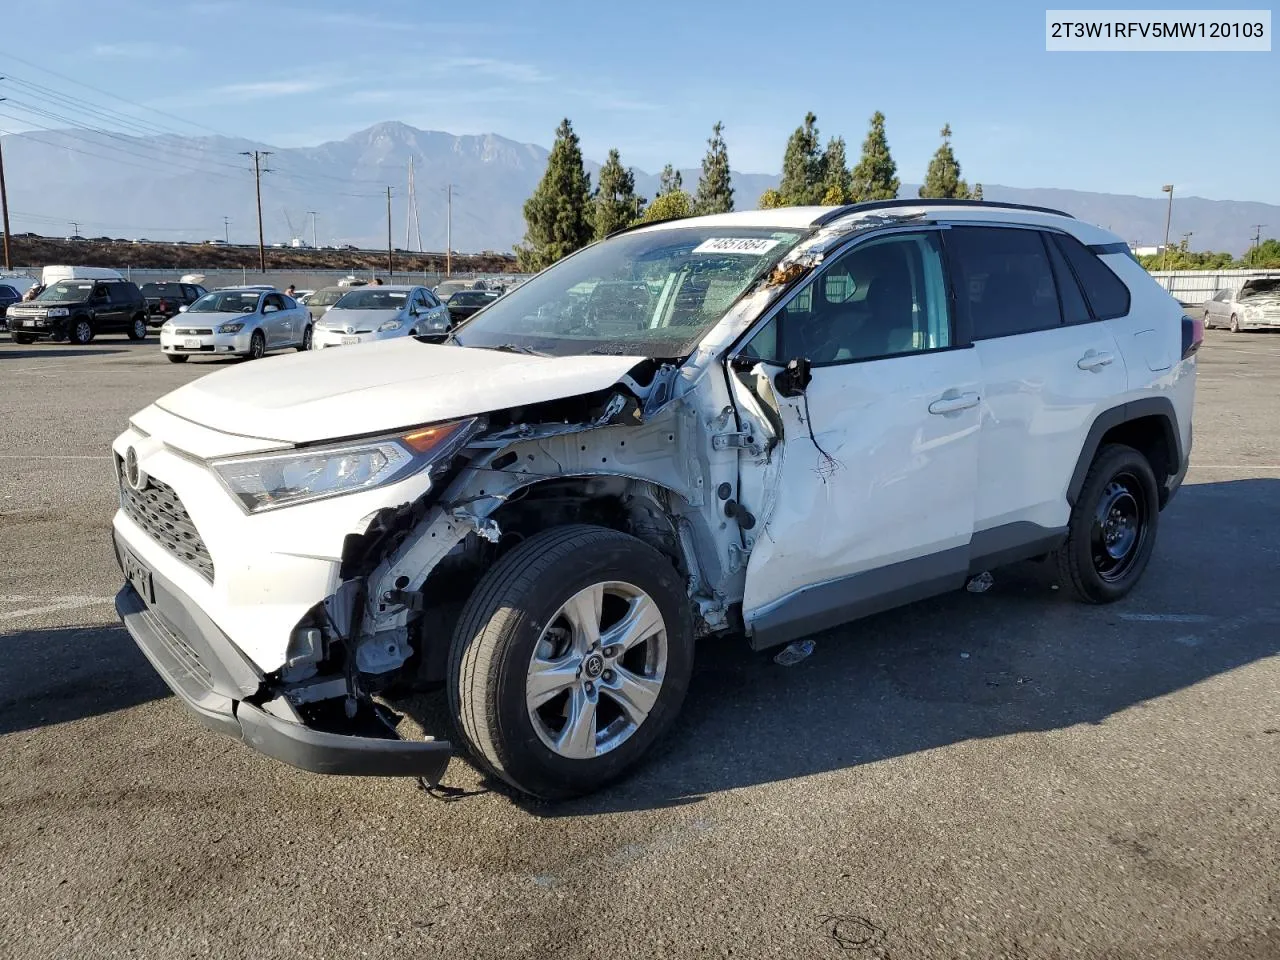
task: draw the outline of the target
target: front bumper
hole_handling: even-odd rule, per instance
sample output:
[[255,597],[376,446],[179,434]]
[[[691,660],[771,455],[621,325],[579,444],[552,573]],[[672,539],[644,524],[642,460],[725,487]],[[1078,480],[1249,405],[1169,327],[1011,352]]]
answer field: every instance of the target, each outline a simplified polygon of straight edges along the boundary
[[46,338],[61,339],[65,337],[70,317],[15,317],[10,315],[6,319],[9,334],[17,333],[38,338]]
[[376,331],[354,334],[347,334],[338,330],[319,327],[313,327],[312,344],[313,349],[341,346],[347,346],[405,337],[409,333],[403,328],[397,330],[381,332]]
[[160,336],[161,350],[166,353],[197,355],[216,355],[223,356],[246,355],[250,352],[250,343],[253,331],[245,330],[238,334],[181,334],[171,331],[167,331],[162,328]]
[[[239,739],[257,751],[298,768],[317,773],[336,775],[420,777],[434,786],[441,779],[454,751],[448,741],[404,741],[393,736],[373,737],[318,729],[266,710],[249,700],[264,693],[264,678],[230,640],[190,599],[165,577],[152,570],[142,574],[135,568],[131,579],[119,591],[114,602],[121,621],[156,671],[181,701],[207,728]],[[113,539],[119,563],[125,548],[117,535]]]

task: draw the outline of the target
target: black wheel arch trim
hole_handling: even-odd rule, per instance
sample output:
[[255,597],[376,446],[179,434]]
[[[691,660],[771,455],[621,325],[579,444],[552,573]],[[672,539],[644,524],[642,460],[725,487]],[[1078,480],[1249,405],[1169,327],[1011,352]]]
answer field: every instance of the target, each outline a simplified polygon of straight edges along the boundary
[[[1175,462],[1169,465],[1168,480],[1182,477],[1189,451],[1184,451],[1175,407],[1168,397],[1147,397],[1121,404],[1103,411],[1095,419],[1087,435],[1067,489],[1067,500],[1071,507],[1075,505],[1091,465],[1101,444],[1103,436],[1110,430],[1127,422],[1154,416],[1161,420],[1166,442],[1175,455]],[[1172,492],[1166,488],[1162,493],[1162,508]]]

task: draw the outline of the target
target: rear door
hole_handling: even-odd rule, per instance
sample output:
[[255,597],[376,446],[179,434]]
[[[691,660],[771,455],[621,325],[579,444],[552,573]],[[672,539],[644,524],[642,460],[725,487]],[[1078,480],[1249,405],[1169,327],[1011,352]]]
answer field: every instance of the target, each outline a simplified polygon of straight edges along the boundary
[[1128,383],[1123,357],[1108,326],[1092,315],[1074,276],[1052,234],[1021,226],[955,226],[946,233],[960,321],[974,343],[985,387],[980,430],[973,553],[975,568],[1000,561],[1003,554],[1028,555],[1057,537],[1068,521],[1067,487],[1088,432],[1098,413],[1124,395]]

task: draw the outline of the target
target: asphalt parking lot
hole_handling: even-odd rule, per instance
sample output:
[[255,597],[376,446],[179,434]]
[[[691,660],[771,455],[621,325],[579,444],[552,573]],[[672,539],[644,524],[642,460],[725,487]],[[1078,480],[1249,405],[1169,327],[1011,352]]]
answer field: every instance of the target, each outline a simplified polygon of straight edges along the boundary
[[288,769],[198,727],[181,709],[119,626],[109,602],[120,580],[107,538],[115,498],[107,445],[133,411],[217,364],[167,364],[156,345],[107,336],[86,347],[0,345],[0,957],[546,957],[1205,958],[1280,958],[1280,349],[1280,335],[1209,332],[1201,356],[1192,471],[1163,517],[1154,559],[1142,585],[1121,604],[1094,609],[1067,601],[1037,564],[1000,572],[988,594],[952,594],[820,636],[810,659],[786,669],[728,639],[705,643],[687,706],[674,734],[635,777],[608,793],[566,805],[528,806],[489,788],[466,762],[455,761],[445,782],[464,791],[452,803],[431,798],[406,781],[328,779]]

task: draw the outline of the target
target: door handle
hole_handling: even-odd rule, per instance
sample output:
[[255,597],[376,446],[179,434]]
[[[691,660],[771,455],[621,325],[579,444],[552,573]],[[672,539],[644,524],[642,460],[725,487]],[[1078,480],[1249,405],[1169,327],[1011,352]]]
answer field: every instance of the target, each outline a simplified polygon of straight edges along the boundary
[[942,415],[958,412],[976,406],[980,401],[980,396],[975,393],[945,395],[929,404],[928,410],[931,414]]
[[1111,364],[1114,360],[1113,354],[1106,352],[1098,352],[1093,350],[1089,350],[1076,362],[1079,369],[1087,371],[1096,371],[1107,365]]

